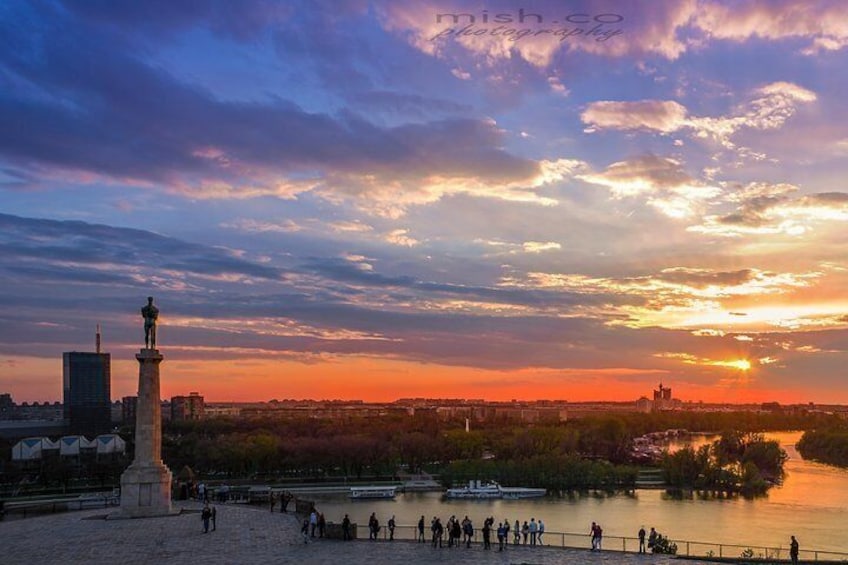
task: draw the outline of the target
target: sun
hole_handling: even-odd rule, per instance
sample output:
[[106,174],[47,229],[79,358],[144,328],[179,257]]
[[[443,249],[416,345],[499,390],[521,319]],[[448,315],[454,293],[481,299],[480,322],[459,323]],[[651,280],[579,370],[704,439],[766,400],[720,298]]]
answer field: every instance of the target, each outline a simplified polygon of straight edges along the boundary
[[751,364],[749,360],[745,359],[739,359],[725,362],[725,366],[735,368],[742,371],[747,371],[751,369]]

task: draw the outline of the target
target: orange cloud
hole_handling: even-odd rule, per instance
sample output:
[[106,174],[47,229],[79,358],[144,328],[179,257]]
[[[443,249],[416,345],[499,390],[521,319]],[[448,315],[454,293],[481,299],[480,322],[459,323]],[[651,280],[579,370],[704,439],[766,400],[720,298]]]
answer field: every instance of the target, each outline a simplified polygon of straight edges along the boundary
[[764,0],[751,0],[744,2],[704,2],[694,16],[694,24],[713,38],[740,41],[756,38],[775,40],[794,38],[808,39],[811,43],[801,52],[810,55],[822,50],[838,50],[848,44],[848,5],[841,1],[810,2],[803,0],[774,1]]

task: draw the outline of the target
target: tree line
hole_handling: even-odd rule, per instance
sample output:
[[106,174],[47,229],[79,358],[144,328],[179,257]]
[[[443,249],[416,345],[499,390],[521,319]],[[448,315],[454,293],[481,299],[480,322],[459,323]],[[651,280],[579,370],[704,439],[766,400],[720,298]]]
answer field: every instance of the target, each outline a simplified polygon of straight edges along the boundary
[[669,485],[679,488],[690,488],[702,491],[725,493],[740,493],[746,496],[763,494],[783,477],[783,468],[787,455],[777,441],[765,440],[762,434],[730,430],[722,433],[719,439],[712,443],[704,445],[697,449],[687,447],[674,453],[666,453],[661,461],[665,480]]
[[[249,420],[230,418],[168,424],[163,441],[163,457],[173,470],[186,465],[206,477],[308,480],[331,480],[335,478],[388,479],[401,470],[412,472],[422,470],[439,475],[446,487],[473,479],[494,479],[507,485],[540,486],[556,492],[587,488],[631,488],[637,470],[629,464],[633,439],[648,432],[683,428],[706,433],[729,428],[742,434],[759,431],[812,428],[827,420],[818,414],[669,412],[649,414],[630,413],[581,418],[554,424],[525,424],[505,422],[477,422],[469,433],[464,430],[464,419],[442,420],[432,415],[399,416],[334,420],[258,418]],[[722,457],[734,451],[728,443],[722,452],[682,453],[677,459],[688,457],[694,461],[674,463],[677,469],[668,468],[672,484],[694,485],[704,481],[687,470],[693,465],[706,472],[710,485],[728,484],[737,478],[726,474],[736,465],[735,473],[754,485],[758,473],[762,481],[776,480],[779,473],[773,464],[775,454],[768,444],[748,442],[739,461],[731,462]]]
[[848,468],[848,423],[840,422],[829,428],[805,431],[797,446],[798,450],[804,458],[816,460],[821,462]]

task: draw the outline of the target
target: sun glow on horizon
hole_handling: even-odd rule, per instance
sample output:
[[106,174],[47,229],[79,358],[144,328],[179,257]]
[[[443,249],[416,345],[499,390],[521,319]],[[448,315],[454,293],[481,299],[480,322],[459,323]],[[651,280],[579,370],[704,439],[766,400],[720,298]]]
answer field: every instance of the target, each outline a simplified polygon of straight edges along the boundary
[[741,371],[749,371],[752,367],[751,362],[746,359],[734,359],[736,360],[724,361],[717,361],[712,364],[719,366],[737,369]]

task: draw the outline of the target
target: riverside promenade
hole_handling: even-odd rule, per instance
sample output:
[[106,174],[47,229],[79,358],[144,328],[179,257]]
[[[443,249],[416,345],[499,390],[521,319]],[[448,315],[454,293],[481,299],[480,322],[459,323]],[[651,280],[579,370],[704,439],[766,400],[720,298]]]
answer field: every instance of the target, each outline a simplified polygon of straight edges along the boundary
[[304,545],[298,521],[294,514],[271,513],[267,510],[238,504],[217,504],[217,529],[204,535],[198,502],[180,505],[185,511],[178,516],[124,520],[105,520],[106,509],[54,514],[33,518],[0,522],[0,561],[6,565],[37,565],[45,563],[138,565],[145,564],[204,564],[278,563],[353,564],[371,565],[398,563],[409,565],[433,563],[472,564],[618,564],[665,565],[674,562],[696,564],[701,562],[692,560],[678,561],[668,556],[628,554],[613,551],[593,552],[585,550],[539,547],[516,547],[503,552],[483,550],[479,544],[469,549],[435,549],[424,543],[357,540],[352,542],[319,539]]

